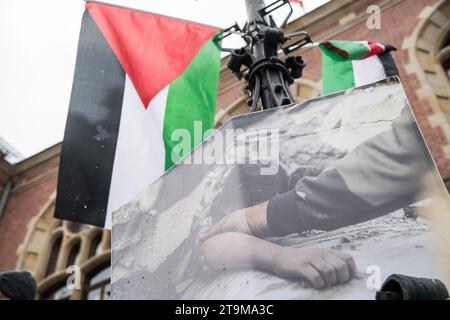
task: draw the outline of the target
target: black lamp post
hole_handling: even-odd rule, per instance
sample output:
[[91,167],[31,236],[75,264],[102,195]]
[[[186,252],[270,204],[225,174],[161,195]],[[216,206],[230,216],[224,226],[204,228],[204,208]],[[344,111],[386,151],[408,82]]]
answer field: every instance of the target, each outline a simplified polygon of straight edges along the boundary
[[[236,24],[224,31],[223,39],[232,33],[239,33],[246,42],[248,46],[238,49],[223,49],[230,52],[231,56],[227,67],[240,79],[244,78],[248,84],[247,88],[250,94],[250,98],[248,102],[251,111],[255,111],[260,100],[262,109],[269,109],[294,103],[294,99],[289,87],[296,79],[302,77],[302,70],[306,66],[301,56],[288,56],[292,51],[311,42],[309,35],[303,31],[285,35],[283,30],[292,14],[292,8],[288,0],[278,0],[265,7],[264,0],[246,0],[248,21],[242,30]],[[289,6],[289,12],[281,25],[277,26],[271,13],[283,6]],[[294,38],[298,41],[285,46],[287,41]],[[284,53],[284,57],[280,57],[280,53]]]

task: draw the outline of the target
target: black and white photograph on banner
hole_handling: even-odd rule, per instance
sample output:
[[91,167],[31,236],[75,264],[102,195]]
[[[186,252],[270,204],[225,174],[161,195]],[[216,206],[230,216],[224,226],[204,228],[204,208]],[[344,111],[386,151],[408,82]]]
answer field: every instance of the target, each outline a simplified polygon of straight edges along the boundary
[[449,197],[415,120],[399,79],[393,76],[386,80],[292,105],[232,118],[185,158],[139,195],[113,214],[112,241],[112,299],[373,299],[385,279],[392,274],[404,274],[416,277],[448,279],[449,273],[444,263],[447,258],[442,241],[446,231],[440,228],[439,219],[449,213]]

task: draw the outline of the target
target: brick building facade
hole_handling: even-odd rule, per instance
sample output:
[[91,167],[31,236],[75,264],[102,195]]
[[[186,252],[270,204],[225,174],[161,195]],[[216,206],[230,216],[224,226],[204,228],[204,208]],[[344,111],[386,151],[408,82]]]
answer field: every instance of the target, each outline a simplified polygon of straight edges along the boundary
[[[288,24],[288,31],[307,30],[314,41],[334,39],[339,40],[368,40],[391,44],[398,49],[393,55],[399,69],[400,77],[415,115],[447,187],[450,187],[450,76],[448,71],[450,58],[450,0],[380,0],[376,1],[356,0],[334,0]],[[32,271],[39,283],[39,298],[106,298],[108,294],[108,271],[110,252],[110,232],[52,219],[60,150],[59,144],[15,165],[0,159],[0,195],[4,194],[8,185],[12,186],[0,219],[0,271],[15,269],[26,269]],[[236,80],[226,66],[226,57],[222,64],[216,118],[216,126],[220,125],[231,116],[248,112],[247,98],[243,83]],[[319,48],[310,48],[299,51],[307,63],[303,78],[292,85],[292,90],[299,100],[321,95],[321,54]],[[67,292],[64,285],[67,277],[66,266],[74,263],[80,265],[83,276],[83,288]],[[369,30],[366,25],[368,16],[367,7],[375,3],[381,8],[381,30]]]

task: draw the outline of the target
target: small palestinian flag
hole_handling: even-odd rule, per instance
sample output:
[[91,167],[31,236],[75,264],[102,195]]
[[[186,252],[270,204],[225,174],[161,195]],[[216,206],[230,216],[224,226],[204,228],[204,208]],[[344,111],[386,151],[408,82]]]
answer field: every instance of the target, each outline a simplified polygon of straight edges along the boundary
[[328,94],[355,87],[361,86],[379,81],[391,76],[399,75],[390,51],[397,50],[392,46],[366,41],[323,41],[319,45],[323,53],[322,64],[323,94]]
[[111,228],[111,213],[142,191],[174,164],[171,155],[177,141],[172,141],[171,136],[175,129],[184,129],[193,134],[195,121],[201,121],[203,132],[213,127],[220,65],[220,47],[216,42],[217,28],[99,3],[88,2],[82,21],[73,86],[61,156],[55,214],[57,218]]

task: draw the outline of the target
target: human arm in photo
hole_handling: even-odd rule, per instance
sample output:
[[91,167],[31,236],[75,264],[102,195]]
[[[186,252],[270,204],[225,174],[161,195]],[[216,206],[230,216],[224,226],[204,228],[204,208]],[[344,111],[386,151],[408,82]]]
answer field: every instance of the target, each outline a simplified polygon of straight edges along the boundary
[[226,270],[247,269],[255,269],[273,273],[283,278],[305,280],[312,284],[316,289],[320,289],[349,281],[356,274],[356,267],[352,256],[344,252],[313,247],[309,248],[285,248],[271,242],[242,233],[228,232],[213,236],[201,244],[201,260],[205,271],[212,272],[220,272]]
[[[418,200],[419,195],[428,188],[434,185],[433,176],[429,174],[433,167],[433,162],[425,145],[421,141],[420,133],[409,110],[405,108],[400,117],[394,120],[391,129],[368,140],[351,151],[343,158],[333,163],[333,167],[326,170],[316,177],[305,177],[299,180],[294,189],[256,206],[238,210],[226,216],[216,223],[203,237],[205,239],[219,233],[234,231],[261,237],[272,235],[281,236],[316,229],[328,231],[355,224],[375,218],[406,206]],[[429,180],[425,189],[424,177]]]
[[[400,116],[392,122],[392,129],[376,136],[368,140],[351,151],[343,158],[335,162],[332,167],[326,170],[316,177],[304,177],[297,182],[295,189],[271,199],[268,204],[266,214],[268,227],[271,233],[277,235],[282,235],[314,229],[318,229],[328,231],[369,220],[399,209],[417,201],[419,196],[424,190],[424,177],[430,177],[429,173],[433,166],[433,162],[425,145],[421,141],[420,133],[408,108],[405,108]],[[432,180],[427,186],[433,185]]]

